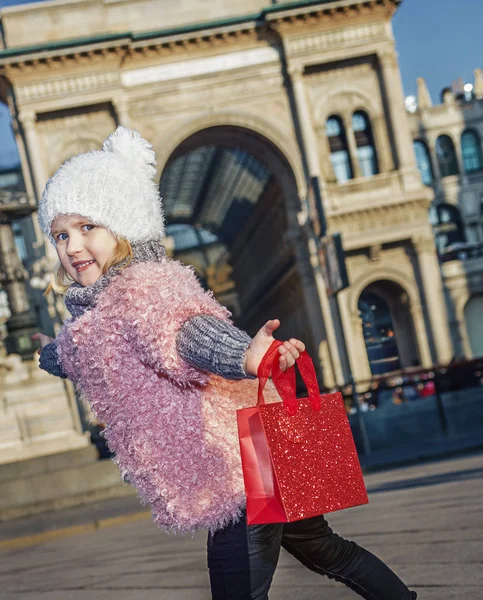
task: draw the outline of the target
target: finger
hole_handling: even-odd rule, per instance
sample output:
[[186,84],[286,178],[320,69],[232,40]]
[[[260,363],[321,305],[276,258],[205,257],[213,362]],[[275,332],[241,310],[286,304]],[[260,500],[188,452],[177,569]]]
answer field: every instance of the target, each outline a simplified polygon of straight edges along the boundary
[[283,373],[287,368],[287,361],[285,357],[286,356],[280,356],[279,363],[280,369]]
[[293,338],[289,340],[297,349],[299,352],[300,353],[304,352],[305,350],[305,344],[301,341]]
[[280,326],[280,322],[278,319],[274,319],[266,322],[265,324],[262,328],[263,333],[264,333],[269,336],[271,336],[276,329]]
[[284,342],[283,346],[290,355],[296,360],[299,358],[300,354],[298,350],[294,345],[287,341],[285,342]]

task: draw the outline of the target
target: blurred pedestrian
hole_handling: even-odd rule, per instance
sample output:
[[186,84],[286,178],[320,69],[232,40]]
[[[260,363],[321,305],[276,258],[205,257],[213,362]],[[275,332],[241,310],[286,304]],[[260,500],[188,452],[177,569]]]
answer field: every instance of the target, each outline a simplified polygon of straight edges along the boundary
[[406,400],[403,389],[400,385],[394,389],[394,390],[392,394],[392,400],[393,404],[398,405],[405,404]]

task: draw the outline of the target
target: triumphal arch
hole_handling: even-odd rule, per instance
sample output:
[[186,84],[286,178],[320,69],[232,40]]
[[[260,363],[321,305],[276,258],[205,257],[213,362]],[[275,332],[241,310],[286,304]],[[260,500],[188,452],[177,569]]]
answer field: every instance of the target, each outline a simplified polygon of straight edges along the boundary
[[[433,234],[427,215],[433,192],[423,185],[416,164],[406,112],[391,22],[400,0],[312,0],[269,4],[268,0],[214,0],[210,3],[193,0],[61,0],[9,8],[2,12],[5,48],[0,54],[3,101],[10,105],[29,194],[38,198],[49,176],[71,155],[98,147],[118,123],[136,129],[153,144],[158,156],[159,181],[167,223],[167,247],[174,256],[195,266],[203,282],[232,310],[236,323],[252,333],[269,317],[282,319],[282,335],[303,337],[316,358],[326,386],[345,382],[347,374],[340,339],[346,340],[350,365],[356,381],[400,367],[448,362],[453,352]],[[341,320],[334,319],[334,307],[320,263],[319,241],[325,222],[329,231],[341,233],[350,285],[336,296]]]

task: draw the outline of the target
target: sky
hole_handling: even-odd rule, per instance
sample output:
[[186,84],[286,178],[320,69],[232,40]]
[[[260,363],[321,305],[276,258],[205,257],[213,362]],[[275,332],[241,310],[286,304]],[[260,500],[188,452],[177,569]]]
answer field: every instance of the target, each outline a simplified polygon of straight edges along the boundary
[[[421,76],[426,79],[433,102],[438,104],[441,90],[460,78],[465,82],[473,82],[473,70],[478,67],[483,68],[483,36],[482,32],[483,14],[483,0],[403,0],[393,20],[394,30],[405,94],[412,95],[416,93],[416,79]],[[0,103],[0,166],[6,166],[18,160],[9,127],[7,110]],[[10,5],[27,3],[24,0],[0,0],[0,8]]]

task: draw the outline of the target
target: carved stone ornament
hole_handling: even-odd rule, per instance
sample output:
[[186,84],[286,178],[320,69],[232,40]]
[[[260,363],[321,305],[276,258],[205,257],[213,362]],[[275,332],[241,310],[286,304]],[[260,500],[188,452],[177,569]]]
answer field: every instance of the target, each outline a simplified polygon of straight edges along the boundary
[[105,71],[107,72],[87,73],[73,77],[61,77],[37,83],[17,86],[17,97],[20,103],[30,102],[34,100],[42,100],[69,94],[81,94],[113,87],[120,84],[120,71]]

